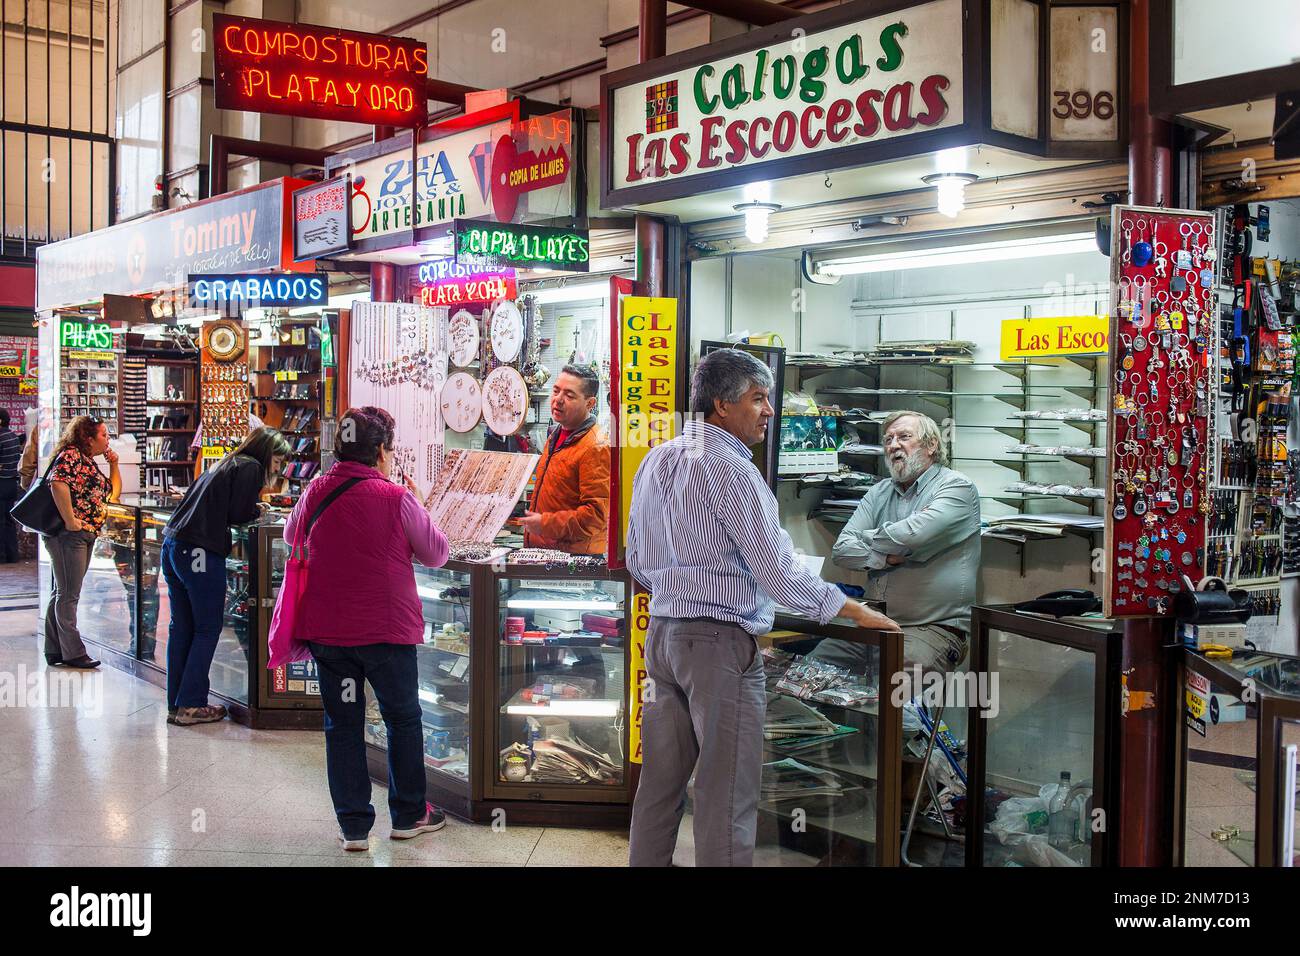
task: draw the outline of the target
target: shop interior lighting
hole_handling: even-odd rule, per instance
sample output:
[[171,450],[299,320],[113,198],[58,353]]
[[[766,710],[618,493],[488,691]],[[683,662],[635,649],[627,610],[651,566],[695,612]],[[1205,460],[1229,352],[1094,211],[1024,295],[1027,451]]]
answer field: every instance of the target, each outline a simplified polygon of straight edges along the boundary
[[612,718],[618,716],[621,706],[620,700],[565,700],[555,699],[545,705],[525,704],[510,704],[505,707],[506,714],[521,715],[568,717],[589,717]]
[[946,172],[928,175],[921,178],[924,184],[936,186],[938,211],[949,218],[955,218],[965,207],[964,197],[966,186],[977,181],[979,177],[973,173],[955,172]]
[[603,600],[599,599],[582,600],[578,599],[526,599],[512,598],[507,601],[507,606],[512,609],[563,609],[616,611],[620,608],[616,601],[607,599]]
[[1093,252],[1097,250],[1095,236],[1092,232],[1043,237],[1033,237],[1006,241],[885,253],[822,261],[817,264],[817,272],[822,275],[835,276],[866,274],[912,269],[937,267]]
[[607,282],[589,282],[577,284],[556,286],[524,293],[534,296],[539,303],[562,303],[605,299],[608,295],[609,287]]
[[778,211],[783,207],[779,204],[769,202],[754,201],[735,205],[733,210],[744,214],[746,238],[752,243],[762,243],[768,238],[769,230],[769,220],[771,213]]

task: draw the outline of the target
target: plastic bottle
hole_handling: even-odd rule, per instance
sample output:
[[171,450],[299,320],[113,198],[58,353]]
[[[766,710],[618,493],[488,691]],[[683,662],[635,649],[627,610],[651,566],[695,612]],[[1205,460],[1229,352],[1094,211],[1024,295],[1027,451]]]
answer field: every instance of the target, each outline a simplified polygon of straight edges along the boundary
[[1053,847],[1064,852],[1074,843],[1077,814],[1067,802],[1071,786],[1071,774],[1067,771],[1061,771],[1059,784],[1048,805],[1049,844]]

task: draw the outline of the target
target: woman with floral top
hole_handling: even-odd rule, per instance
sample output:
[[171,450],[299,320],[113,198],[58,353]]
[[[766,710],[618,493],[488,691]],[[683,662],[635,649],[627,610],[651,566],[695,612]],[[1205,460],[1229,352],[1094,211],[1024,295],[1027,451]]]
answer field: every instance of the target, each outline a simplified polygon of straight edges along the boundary
[[[54,450],[54,460],[47,478],[54,501],[65,525],[64,530],[43,537],[51,559],[54,583],[45,617],[45,654],[48,663],[82,669],[98,667],[100,663],[88,655],[77,626],[77,611],[83,581],[89,565],[95,540],[106,519],[105,501],[116,501],[122,487],[117,454],[111,450],[106,425],[91,417],[79,416],[69,422]],[[101,455],[105,456],[111,473],[106,477],[92,459]]]

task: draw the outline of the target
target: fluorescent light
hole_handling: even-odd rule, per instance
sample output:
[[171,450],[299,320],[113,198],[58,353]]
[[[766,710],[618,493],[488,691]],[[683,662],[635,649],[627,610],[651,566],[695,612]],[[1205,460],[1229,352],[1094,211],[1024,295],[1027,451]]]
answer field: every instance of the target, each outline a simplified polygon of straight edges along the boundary
[[525,704],[511,704],[504,707],[506,714],[572,717],[595,717],[612,718],[617,716],[621,709],[621,700],[567,700],[555,698],[547,705]]
[[997,242],[868,255],[824,261],[817,264],[817,274],[832,276],[854,275],[968,264],[1081,253],[1097,250],[1095,235],[1089,232],[1046,237],[1038,237]]
[[539,303],[553,303],[598,300],[605,299],[608,295],[608,284],[604,282],[591,282],[552,287],[533,291],[524,290],[523,294],[533,295]]
[[746,239],[755,244],[764,242],[768,237],[769,232],[768,224],[771,213],[782,208],[779,204],[759,201],[751,201],[733,207],[735,211],[744,213]]
[[612,600],[548,599],[522,599],[512,598],[507,601],[508,608],[521,609],[560,609],[605,610],[612,611],[620,609],[618,603]]
[[430,600],[439,601],[443,600],[443,589],[435,589],[419,586],[417,584],[417,594]]
[[922,181],[928,185],[935,185],[937,190],[937,206],[940,213],[950,218],[954,218],[965,208],[964,195],[966,186],[979,180],[975,174],[960,172],[943,172],[922,177]]

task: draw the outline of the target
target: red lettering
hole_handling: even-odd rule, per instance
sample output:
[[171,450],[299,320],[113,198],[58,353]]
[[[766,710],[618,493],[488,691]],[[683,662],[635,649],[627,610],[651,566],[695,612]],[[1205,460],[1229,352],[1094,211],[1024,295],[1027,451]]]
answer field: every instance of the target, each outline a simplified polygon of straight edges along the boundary
[[808,107],[803,113],[800,119],[800,135],[803,145],[809,149],[815,149],[825,135],[823,130],[818,129],[813,136],[810,129],[810,120],[814,118],[820,120],[826,114],[822,107],[814,105]]
[[648,407],[649,412],[654,413],[669,413],[671,410],[666,402],[651,402]]
[[659,378],[652,378],[649,383],[650,387],[649,391],[649,395],[654,396],[665,396],[670,394],[670,383],[667,379]]
[[849,130],[843,126],[852,114],[853,105],[848,99],[839,99],[830,104],[827,114],[826,139],[831,143],[839,143],[848,136]]
[[920,89],[921,97],[926,110],[917,116],[917,122],[925,126],[933,126],[943,120],[948,111],[948,105],[942,93],[950,87],[950,80],[945,76],[935,74],[927,77],[921,82]]
[[737,164],[744,161],[746,153],[746,144],[744,136],[744,131],[747,121],[739,120],[728,125],[726,129],[726,139],[730,148],[723,158],[730,164]]
[[650,356],[648,365],[655,367],[665,367],[671,364],[668,356],[661,353],[655,353]]
[[704,119],[701,124],[702,138],[700,155],[698,163],[699,168],[712,168],[718,166],[721,162],[721,158],[714,155],[714,151],[720,144],[720,139],[715,130],[724,123],[724,117],[718,116],[711,116]]
[[873,137],[879,129],[880,123],[879,117],[873,104],[884,97],[880,90],[873,89],[864,91],[856,98],[855,106],[861,120],[853,126],[854,133],[861,137]]
[[787,110],[778,114],[774,123],[773,132],[773,144],[778,153],[788,152],[793,145],[797,130],[797,118],[792,111]]
[[748,145],[748,150],[751,157],[758,160],[772,148],[770,140],[762,145],[761,150],[756,142],[756,133],[761,129],[766,133],[770,132],[772,125],[771,120],[763,116],[759,116],[752,121],[749,128]]
[[649,175],[653,178],[660,178],[664,176],[666,171],[664,160],[666,141],[661,138],[650,142],[647,147],[646,156],[646,162],[651,168]]
[[641,141],[645,135],[641,133],[635,133],[627,137],[628,159],[628,164],[626,172],[626,181],[631,182],[638,182],[642,177],[642,172],[638,163]]
[[689,134],[682,132],[678,132],[669,139],[669,149],[673,159],[669,167],[669,172],[676,175],[685,171],[689,164],[689,154],[687,148],[689,141]]
[[887,130],[894,131],[910,129],[917,123],[911,112],[911,100],[913,85],[910,81],[905,83],[894,85],[886,94],[884,104],[884,123]]

